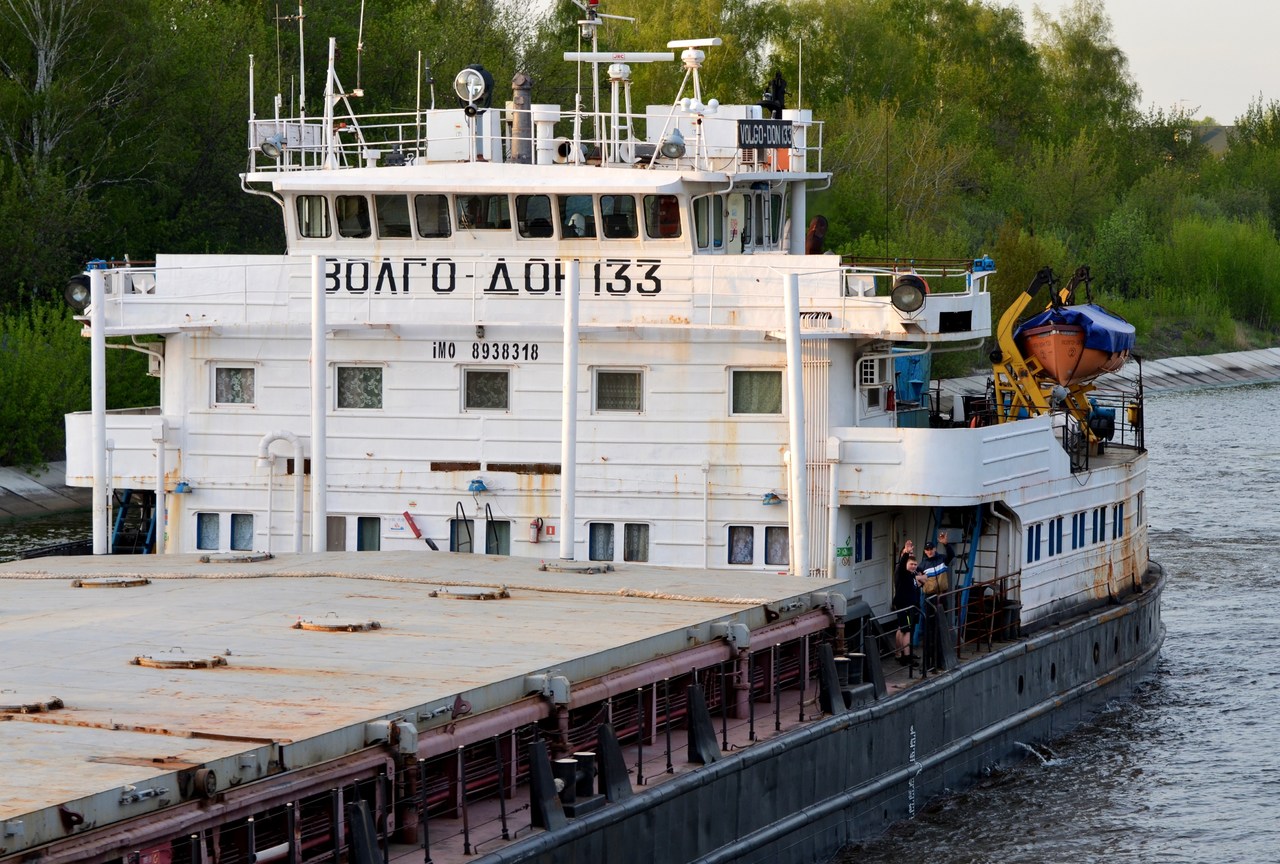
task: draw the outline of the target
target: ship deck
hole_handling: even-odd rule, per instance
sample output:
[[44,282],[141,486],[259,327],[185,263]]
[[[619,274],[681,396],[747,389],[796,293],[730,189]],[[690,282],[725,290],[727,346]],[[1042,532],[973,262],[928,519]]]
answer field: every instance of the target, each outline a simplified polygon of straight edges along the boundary
[[[197,555],[50,558],[0,564],[0,651],[6,659],[1,688],[6,794],[0,797],[0,823],[128,787],[140,788],[177,769],[244,754],[271,742],[305,743],[318,762],[349,743],[370,721],[452,703],[462,693],[478,713],[524,697],[523,675],[561,668],[575,682],[679,651],[690,644],[692,628],[833,587],[831,583],[758,572],[692,570],[626,565],[610,573],[540,570],[537,560],[424,552],[299,554],[254,561],[250,555],[203,560]],[[378,621],[379,629],[327,632],[295,628],[299,621],[338,626]],[[149,579],[138,587],[73,587],[76,579]],[[65,707],[25,714],[24,707],[57,700]],[[186,662],[216,658],[225,666],[185,668]],[[504,587],[510,598],[482,601],[477,596]],[[143,657],[178,668],[133,664]]]

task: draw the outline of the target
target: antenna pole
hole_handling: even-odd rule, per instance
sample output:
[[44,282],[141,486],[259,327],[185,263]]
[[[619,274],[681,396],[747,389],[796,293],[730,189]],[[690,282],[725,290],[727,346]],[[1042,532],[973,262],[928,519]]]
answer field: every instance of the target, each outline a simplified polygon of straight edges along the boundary
[[415,129],[416,138],[419,146],[421,146],[422,134],[422,127],[421,123],[422,117],[421,104],[422,82],[424,75],[422,60],[422,53],[419,49],[417,58],[416,77]]
[[298,11],[299,66],[299,119],[305,119],[305,75],[304,22],[303,1],[299,0]]

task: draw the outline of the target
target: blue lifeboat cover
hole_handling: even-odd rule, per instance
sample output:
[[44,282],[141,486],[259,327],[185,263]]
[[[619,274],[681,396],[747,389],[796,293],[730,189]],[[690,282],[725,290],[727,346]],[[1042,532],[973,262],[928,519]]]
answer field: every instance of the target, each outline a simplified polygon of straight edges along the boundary
[[1135,329],[1130,323],[1095,304],[1054,307],[1025,321],[1015,330],[1014,338],[1021,339],[1026,330],[1053,324],[1075,325],[1083,329],[1085,336],[1084,347],[1110,353],[1118,353],[1131,350],[1135,343]]

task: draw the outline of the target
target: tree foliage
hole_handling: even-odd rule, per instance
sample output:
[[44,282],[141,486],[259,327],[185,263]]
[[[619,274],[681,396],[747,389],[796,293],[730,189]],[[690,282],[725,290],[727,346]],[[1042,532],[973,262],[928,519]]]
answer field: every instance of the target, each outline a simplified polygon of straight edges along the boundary
[[[1267,329],[1280,326],[1276,230],[1280,227],[1280,103],[1259,96],[1232,128],[1226,153],[1212,153],[1204,140],[1211,122],[1184,111],[1138,110],[1139,93],[1101,0],[1071,0],[1056,14],[1037,10],[1029,22],[1003,0],[604,0],[601,49],[662,51],[669,40],[719,36],[724,44],[704,49],[703,100],[756,103],[776,71],[788,81],[786,107],[810,107],[823,126],[824,169],[834,171],[834,183],[809,204],[830,220],[829,245],[843,252],[899,256],[993,254],[999,267],[995,313],[1046,263],[1065,271],[1093,262],[1099,288],[1138,314],[1189,316],[1200,333],[1223,335],[1225,314]],[[589,67],[564,62],[563,52],[588,49],[578,23],[585,11],[570,0],[535,6],[513,0],[382,0],[360,3],[308,3],[299,53],[297,6],[246,0],[0,0],[0,261],[0,312],[25,315],[35,328],[63,326],[40,309],[60,298],[66,279],[92,257],[150,259],[158,252],[280,252],[284,246],[279,207],[266,198],[244,195],[238,176],[246,164],[249,55],[254,55],[256,116],[271,117],[279,93],[282,114],[320,114],[330,35],[335,38],[338,75],[361,113],[453,105],[452,76],[463,66],[480,62],[494,74],[498,105],[517,71],[534,79],[534,101],[592,108]],[[686,71],[677,63],[633,64],[633,108],[673,102]],[[63,410],[24,403],[26,410]]]

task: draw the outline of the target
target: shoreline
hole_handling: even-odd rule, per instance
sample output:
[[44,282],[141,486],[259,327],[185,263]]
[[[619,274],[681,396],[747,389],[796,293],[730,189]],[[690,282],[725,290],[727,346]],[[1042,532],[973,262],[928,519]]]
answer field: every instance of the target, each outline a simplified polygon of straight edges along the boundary
[[[1280,347],[1211,355],[1180,357],[1130,363],[1120,372],[1098,378],[1101,388],[1131,388],[1141,375],[1146,392],[1166,392],[1204,387],[1240,386],[1280,381]],[[15,521],[91,509],[93,490],[81,487],[70,487],[65,484],[65,461],[50,462],[45,469],[31,472],[15,467],[0,467],[0,520]],[[949,393],[985,392],[987,374],[945,380],[942,388]]]

